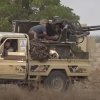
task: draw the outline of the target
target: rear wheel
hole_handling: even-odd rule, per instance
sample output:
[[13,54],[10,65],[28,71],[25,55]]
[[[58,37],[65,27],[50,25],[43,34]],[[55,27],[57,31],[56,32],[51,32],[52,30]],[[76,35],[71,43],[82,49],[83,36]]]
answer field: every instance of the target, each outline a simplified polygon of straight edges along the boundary
[[68,89],[70,82],[69,78],[63,73],[60,71],[54,71],[52,72],[51,72],[49,76],[45,78],[44,82],[44,86],[49,89],[51,89],[55,91],[64,91]]

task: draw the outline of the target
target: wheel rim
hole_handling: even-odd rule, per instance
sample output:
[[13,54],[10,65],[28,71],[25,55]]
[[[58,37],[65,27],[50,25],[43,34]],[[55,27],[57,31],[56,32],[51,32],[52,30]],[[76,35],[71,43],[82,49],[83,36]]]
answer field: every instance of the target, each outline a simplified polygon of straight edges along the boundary
[[60,91],[63,87],[64,84],[62,79],[59,77],[54,78],[51,82],[51,86],[53,90]]

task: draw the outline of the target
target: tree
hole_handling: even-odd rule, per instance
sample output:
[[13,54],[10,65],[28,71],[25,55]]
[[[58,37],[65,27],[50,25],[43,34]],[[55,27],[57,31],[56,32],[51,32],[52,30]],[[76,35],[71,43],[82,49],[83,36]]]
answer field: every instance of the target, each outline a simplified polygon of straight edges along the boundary
[[55,6],[60,5],[60,0],[32,0],[32,5],[37,7],[41,7],[40,8],[44,6],[49,6],[50,5]]
[[90,36],[94,38],[96,43],[100,43],[100,36],[96,35],[98,36]]
[[66,18],[72,20],[79,20],[79,16],[74,13],[73,14],[73,9],[70,8],[62,5],[60,4],[60,0],[33,0],[31,7],[33,4],[33,8],[35,5],[38,9],[39,7],[39,10],[37,14],[34,14],[34,13],[29,16],[30,19],[35,20],[39,20],[44,18],[48,19],[52,19],[53,16],[60,16],[62,18]]
[[28,19],[28,17],[27,12],[29,12],[20,5],[21,4],[17,5],[19,4],[14,4],[11,2],[9,2],[10,0],[6,2],[5,1],[5,0],[4,1],[4,3],[3,0],[1,0],[2,2],[0,2],[0,31],[11,31],[11,28],[12,20],[19,20],[24,19]]
[[48,19],[52,19],[53,16],[61,16],[59,17],[64,18],[72,20],[79,20],[79,16],[74,13],[73,14],[73,9],[70,8],[62,5],[60,4],[60,0],[1,0],[0,3],[0,31],[11,31],[11,28],[12,20],[40,20],[44,18]]
[[53,6],[51,5],[45,8],[47,9],[43,10],[42,10],[36,14],[34,14],[34,13],[29,16],[30,19],[35,20],[39,20],[44,18],[48,19],[52,19],[53,16],[60,16],[62,18],[67,19],[65,18],[72,20],[79,20],[79,16],[72,12],[74,10],[69,8],[70,7],[60,6],[62,5],[57,6]]

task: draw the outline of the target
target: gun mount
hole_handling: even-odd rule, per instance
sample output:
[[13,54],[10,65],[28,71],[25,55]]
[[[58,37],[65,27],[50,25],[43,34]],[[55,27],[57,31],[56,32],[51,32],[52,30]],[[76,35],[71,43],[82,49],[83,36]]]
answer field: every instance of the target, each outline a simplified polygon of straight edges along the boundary
[[[100,30],[100,26],[83,26],[77,21],[71,21],[66,19],[62,19],[59,17],[54,17],[53,20],[49,21],[48,26],[45,28],[47,28],[47,32],[48,36],[53,36],[58,35],[59,37],[57,41],[53,41],[43,40],[37,41],[44,44],[50,48],[53,48],[51,49],[56,50],[59,55],[59,58],[64,58],[62,59],[71,58],[70,55],[70,51],[71,49],[72,53],[76,55],[78,59],[88,59],[89,57],[89,53],[87,52],[78,52],[74,50],[73,49],[72,45],[76,45],[83,42],[84,41],[84,37],[90,34],[90,31]],[[31,27],[39,24],[39,21],[28,21],[16,20],[12,22],[13,26],[13,32],[19,33],[23,33],[28,34],[28,32]],[[81,38],[81,42],[77,41]],[[72,58],[73,60],[73,57]]]
[[[67,42],[74,43],[72,42],[77,43],[79,42],[77,42],[78,38],[83,38],[91,33],[89,32],[92,31],[100,30],[100,26],[84,26],[84,27],[77,21],[72,21],[65,19],[61,19],[60,17],[56,16],[48,23],[47,30],[47,34],[50,36],[59,35],[59,37],[58,41],[60,42],[69,43]],[[31,27],[39,24],[39,21],[13,21],[13,28],[16,29],[12,31],[20,33],[26,33],[26,35]]]

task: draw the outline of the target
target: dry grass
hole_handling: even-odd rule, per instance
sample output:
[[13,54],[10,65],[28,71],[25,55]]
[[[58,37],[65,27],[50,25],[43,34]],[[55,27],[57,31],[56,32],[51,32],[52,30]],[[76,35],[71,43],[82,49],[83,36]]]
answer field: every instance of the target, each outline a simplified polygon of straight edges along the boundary
[[20,89],[16,86],[3,86],[0,91],[0,100],[99,100],[100,96],[99,97],[100,92],[95,90],[91,91],[86,90],[84,91],[85,90],[81,91],[83,90],[77,91],[78,90],[74,91],[76,90],[70,91],[65,92],[67,93],[55,92],[42,90],[42,89],[37,91],[33,91],[29,92],[28,90],[24,90]]
[[100,71],[98,67],[96,70],[91,73],[91,79],[92,77],[91,81],[87,82],[89,81],[86,81],[86,85],[88,85],[88,88],[82,88],[83,84],[82,83],[78,83],[78,82],[73,86],[71,90],[68,90],[68,91],[64,93],[60,92],[53,92],[48,90],[48,91],[45,90],[41,88],[40,90],[36,91],[29,91],[24,89],[24,90],[20,88],[19,88],[15,85],[6,85],[0,86],[0,100],[99,100],[100,96]]

